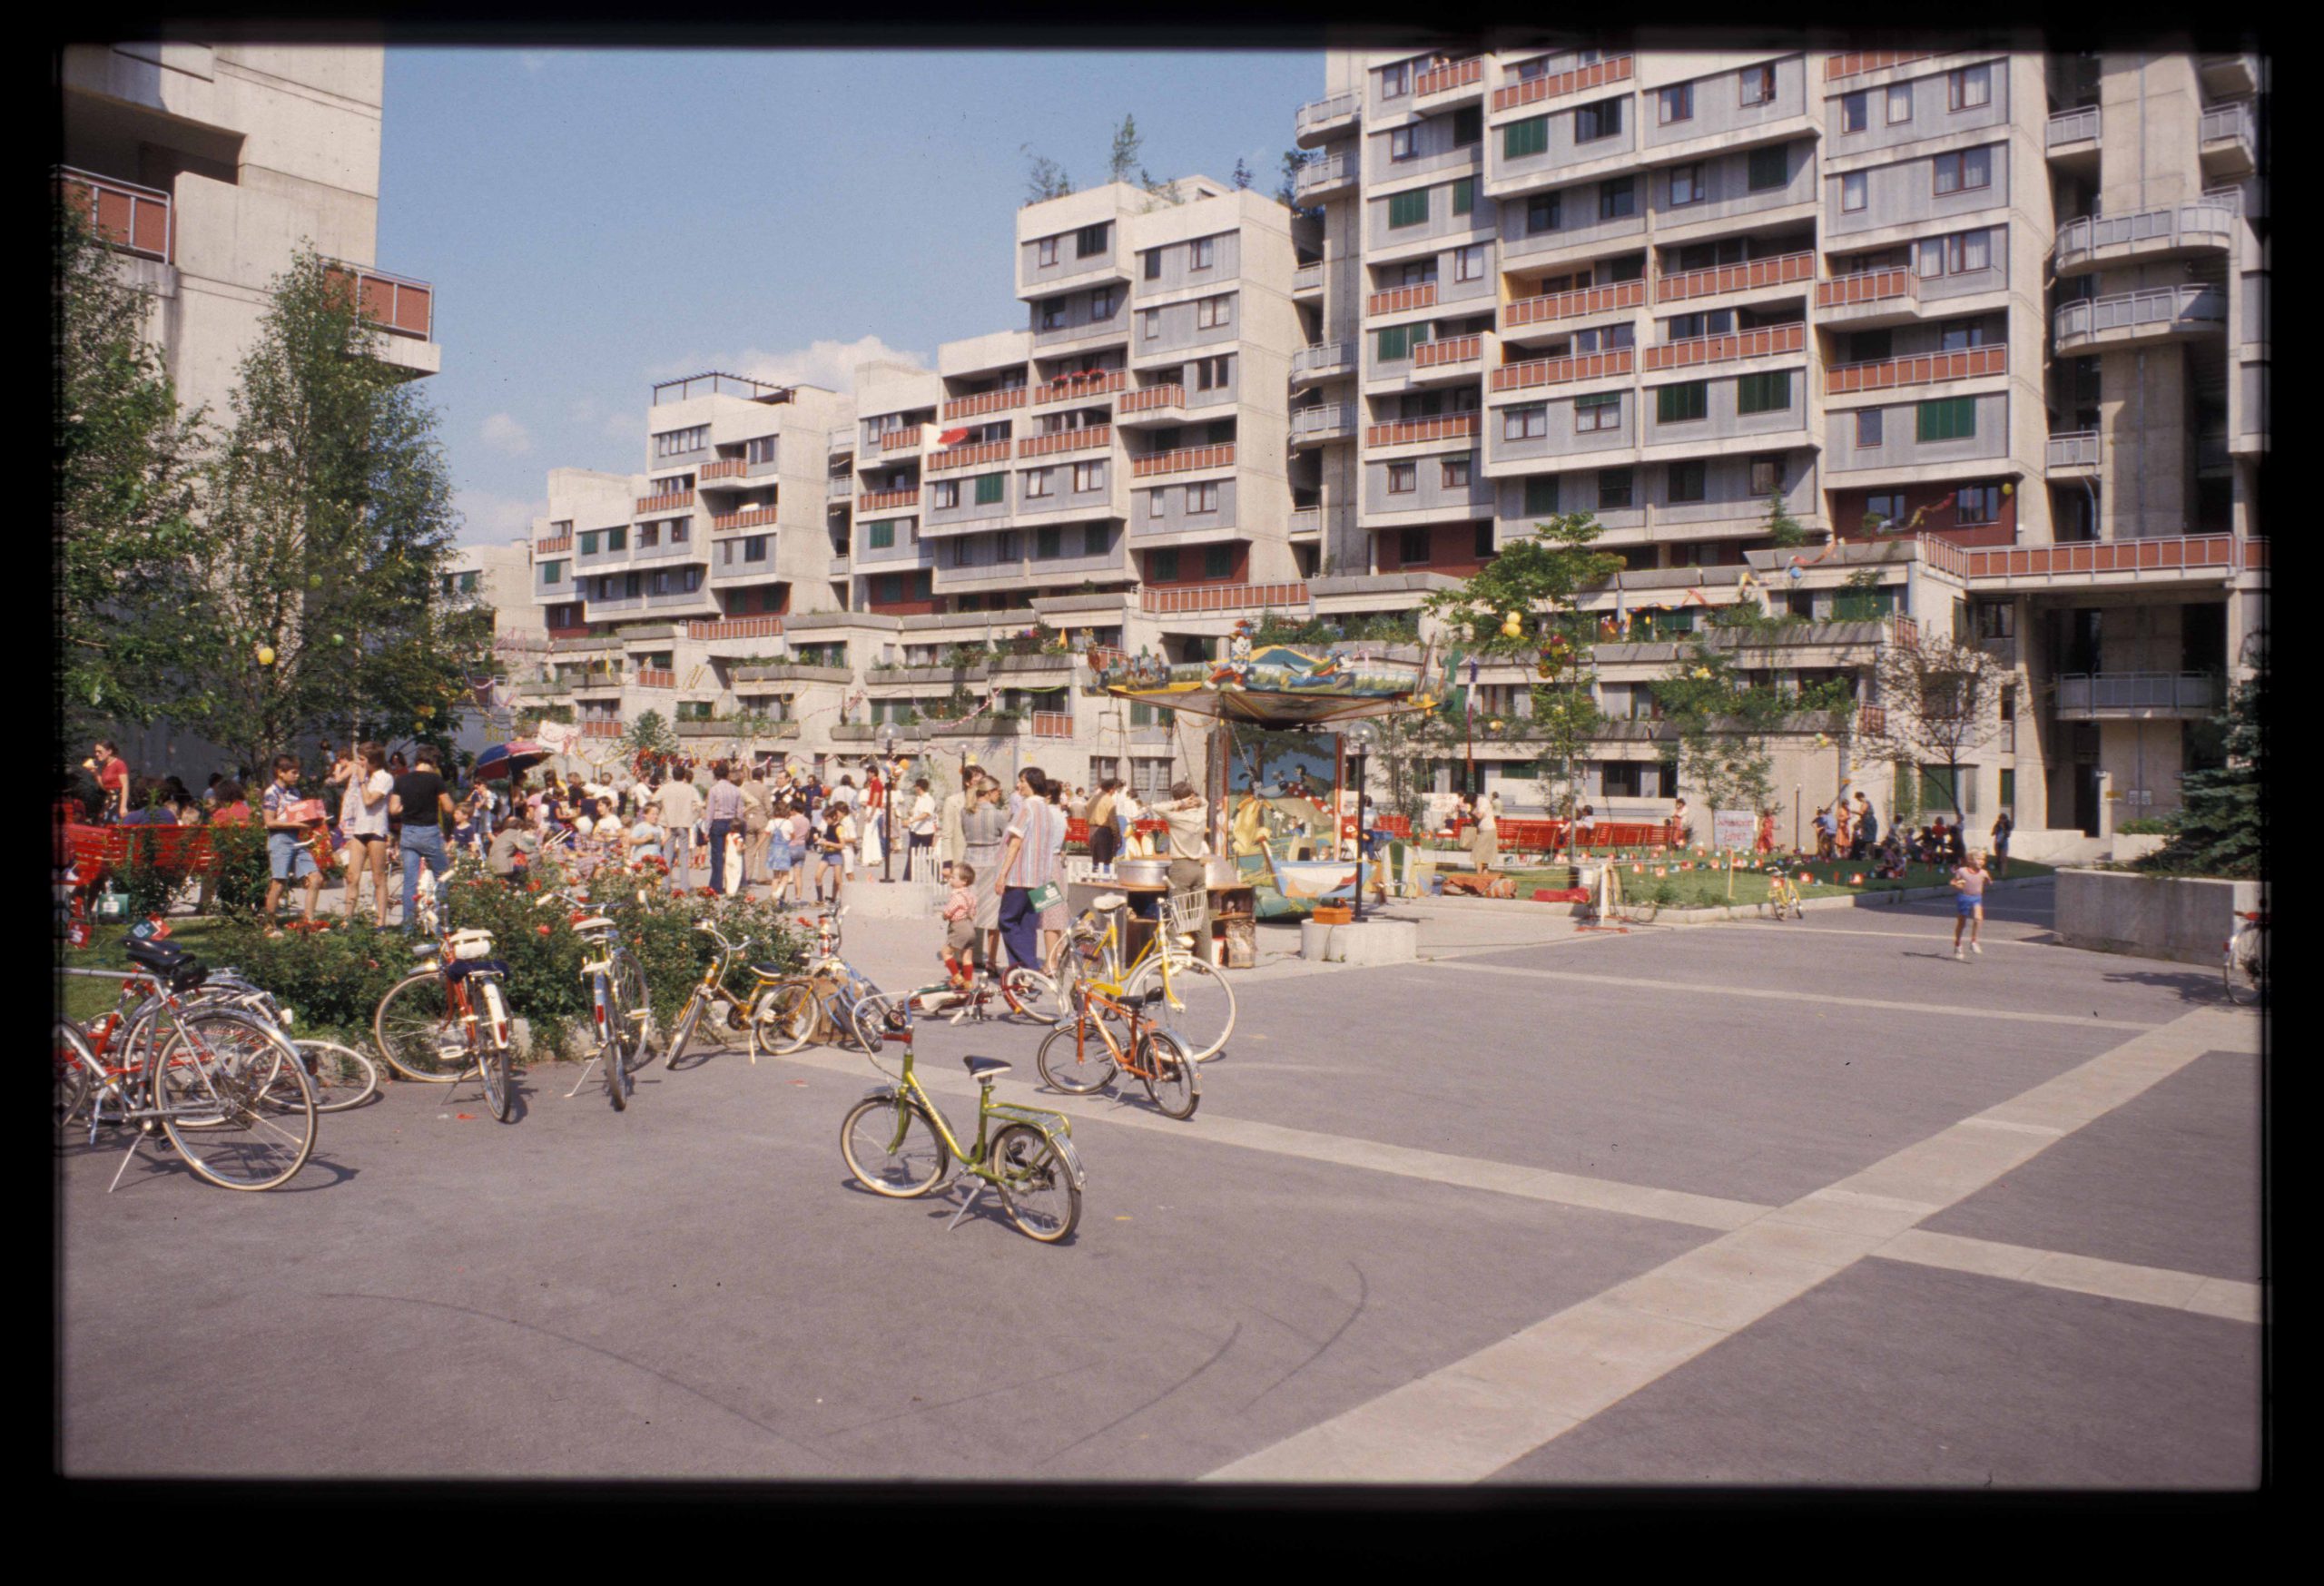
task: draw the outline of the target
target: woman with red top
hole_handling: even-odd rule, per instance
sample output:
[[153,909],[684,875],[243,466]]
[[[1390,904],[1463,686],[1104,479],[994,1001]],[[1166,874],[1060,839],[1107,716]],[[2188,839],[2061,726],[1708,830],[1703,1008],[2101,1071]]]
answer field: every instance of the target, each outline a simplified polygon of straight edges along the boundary
[[104,800],[98,819],[105,823],[116,822],[127,814],[131,780],[129,768],[111,740],[96,740],[93,757],[84,762],[84,768],[95,777]]

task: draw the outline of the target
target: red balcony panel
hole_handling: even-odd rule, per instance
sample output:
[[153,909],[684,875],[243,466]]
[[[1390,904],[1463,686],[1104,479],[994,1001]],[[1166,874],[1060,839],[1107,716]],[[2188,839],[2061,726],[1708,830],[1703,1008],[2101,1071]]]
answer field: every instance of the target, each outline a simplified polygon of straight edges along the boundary
[[1366,314],[1374,316],[1410,311],[1433,307],[1438,300],[1438,286],[1434,281],[1417,284],[1373,293],[1367,298]]
[[1018,456],[1021,458],[1073,451],[1102,449],[1110,446],[1112,436],[1111,426],[1094,426],[1028,438],[1018,443]]
[[1070,400],[1089,399],[1122,391],[1127,380],[1127,370],[1114,370],[1060,378],[1034,389],[1033,400],[1044,404]]
[[743,509],[734,513],[712,516],[711,526],[714,532],[777,526],[778,509],[773,506]]
[[1303,582],[1251,585],[1243,583],[1176,587],[1146,587],[1140,590],[1141,610],[1157,616],[1188,615],[1274,606],[1304,606],[1309,602],[1308,586]]
[[1184,406],[1184,389],[1181,384],[1173,382],[1142,389],[1124,394],[1118,405],[1118,411],[1124,415],[1152,410],[1160,408]]
[[1815,254],[1810,251],[1786,255],[1712,267],[1658,278],[1655,290],[1656,302],[1669,302],[1738,291],[1755,290],[1811,280],[1815,272]]
[[688,637],[695,641],[723,638],[752,638],[779,636],[783,632],[783,618],[780,616],[765,615],[718,619],[692,619],[687,622]]
[[970,418],[1022,407],[1028,399],[1026,389],[1019,387],[948,399],[941,405],[940,417],[946,420]]
[[2007,373],[2007,346],[2003,344],[1931,354],[1914,355],[1852,365],[1827,366],[1826,389],[1827,397]]
[[1504,323],[1511,329],[1576,316],[1639,307],[1645,302],[1645,282],[1641,280],[1594,286],[1512,301],[1508,305]]
[[1644,369],[1648,372],[1799,351],[1805,345],[1805,325],[1790,324],[1651,345],[1645,349]]
[[927,469],[936,471],[963,468],[993,461],[1006,461],[1010,456],[1010,442],[1004,439],[967,446],[959,446],[930,455],[926,460]]
[[883,452],[918,447],[921,442],[922,426],[914,425],[884,433],[879,438],[880,448]]
[[704,465],[698,472],[698,480],[703,482],[733,478],[742,478],[745,473],[748,466],[744,458],[722,458]]
[[1633,74],[1633,57],[1623,55],[1564,72],[1509,84],[1493,92],[1490,107],[1496,113],[1609,84],[1627,80]]
[[573,545],[573,537],[569,534],[562,536],[540,537],[536,543],[537,555],[554,555],[570,551]]
[[1480,56],[1449,63],[1420,74],[1413,81],[1413,94],[1417,97],[1441,93],[1479,82],[1483,74],[1483,59]]
[[859,497],[859,510],[869,511],[916,506],[920,491],[916,488],[899,490],[867,492]]
[[1474,360],[1482,355],[1482,344],[1480,335],[1472,335],[1423,343],[1414,350],[1413,360],[1415,369],[1432,368]]
[[687,490],[642,497],[635,500],[635,511],[641,514],[650,514],[692,508],[694,499],[694,492]]
[[1827,81],[1863,74],[1926,58],[1929,52],[1891,51],[1862,51],[1829,54],[1826,60]]
[[1524,389],[1574,381],[1626,375],[1633,371],[1634,349],[1618,349],[1610,351],[1507,364],[1490,372],[1490,389],[1494,392]]
[[1899,267],[1838,276],[1817,284],[1817,305],[1820,310],[1899,297],[1917,300],[1917,277],[1911,270]]
[[1188,470],[1233,467],[1236,460],[1236,446],[1233,442],[1211,446],[1182,448],[1133,459],[1133,477],[1143,477],[1176,473]]

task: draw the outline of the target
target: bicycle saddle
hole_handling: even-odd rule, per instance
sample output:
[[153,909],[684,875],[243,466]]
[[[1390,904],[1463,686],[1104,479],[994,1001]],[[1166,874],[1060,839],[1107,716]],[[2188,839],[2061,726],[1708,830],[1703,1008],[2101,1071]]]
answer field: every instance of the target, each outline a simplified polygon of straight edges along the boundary
[[963,1063],[970,1076],[981,1083],[988,1083],[1011,1069],[1012,1065],[1003,1060],[974,1055],[964,1057]]
[[573,928],[577,931],[587,931],[614,929],[614,923],[611,920],[601,915],[592,915],[573,921]]
[[1098,895],[1092,901],[1091,908],[1097,911],[1108,912],[1126,908],[1128,901],[1124,894],[1115,892],[1108,892]]
[[124,936],[122,944],[128,959],[140,966],[155,970],[168,970],[182,963],[186,958],[185,949],[177,943],[166,941]]
[[488,975],[506,978],[509,971],[504,960],[488,958],[466,960],[457,960],[446,967],[445,975],[448,980],[458,980],[471,975]]

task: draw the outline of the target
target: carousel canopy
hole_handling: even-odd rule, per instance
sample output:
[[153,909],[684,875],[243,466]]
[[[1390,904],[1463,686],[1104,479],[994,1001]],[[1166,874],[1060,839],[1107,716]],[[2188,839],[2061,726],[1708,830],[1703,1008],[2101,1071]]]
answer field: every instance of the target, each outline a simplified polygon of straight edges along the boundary
[[1097,681],[1109,694],[1166,708],[1273,728],[1314,726],[1429,709],[1435,703],[1424,691],[1428,667],[1318,654],[1273,645],[1255,649],[1239,641],[1226,660],[1174,666],[1154,656],[1114,655],[1097,670]]

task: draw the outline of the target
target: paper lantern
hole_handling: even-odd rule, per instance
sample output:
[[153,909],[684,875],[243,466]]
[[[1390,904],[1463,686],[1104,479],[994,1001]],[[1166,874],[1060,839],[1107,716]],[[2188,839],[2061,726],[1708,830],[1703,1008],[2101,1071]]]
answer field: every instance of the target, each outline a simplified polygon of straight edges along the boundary
[[1637,862],[1633,862],[1630,867],[1634,875],[1643,873],[1643,866]]
[[1522,615],[1517,610],[1512,609],[1506,616],[1502,627],[1502,636],[1513,640],[1522,637]]
[[1811,882],[1811,873],[1806,871],[1798,872],[1796,879],[1799,883],[1806,884]]
[[271,665],[276,658],[276,653],[271,645],[261,644],[256,650],[256,659],[261,665]]
[[1852,872],[1849,879],[1851,885],[1857,886],[1863,885],[1866,878],[1862,872]]
[[1665,877],[1668,873],[1666,866],[1658,865],[1653,868],[1653,874],[1658,878]]

